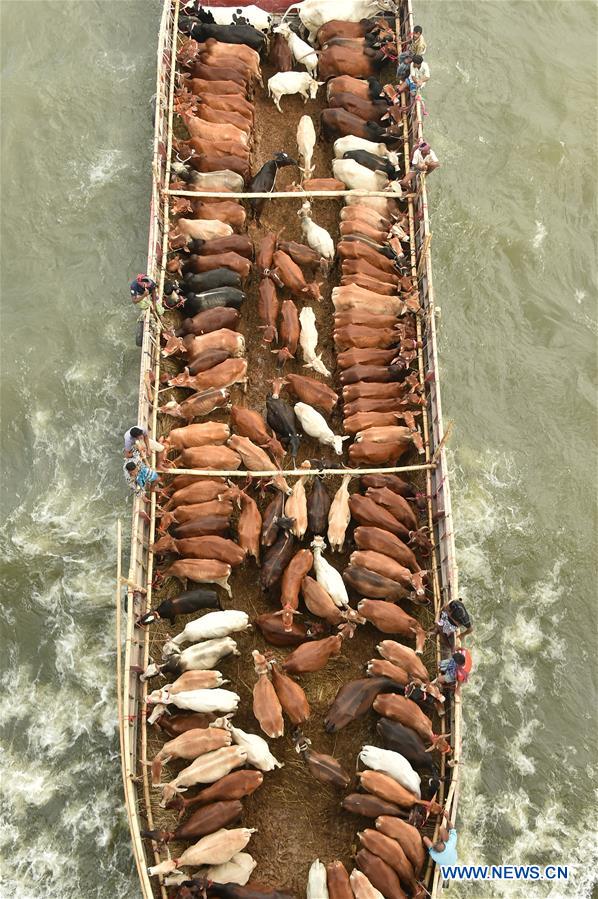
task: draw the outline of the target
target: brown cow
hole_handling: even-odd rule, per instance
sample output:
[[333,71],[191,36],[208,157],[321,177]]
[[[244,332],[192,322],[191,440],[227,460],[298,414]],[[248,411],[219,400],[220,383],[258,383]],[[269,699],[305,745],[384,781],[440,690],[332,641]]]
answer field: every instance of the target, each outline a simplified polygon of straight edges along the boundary
[[254,104],[248,100],[236,95],[225,95],[210,94],[206,102],[201,102],[197,107],[198,112],[203,108],[209,109],[215,111],[221,111],[227,113],[233,113],[244,118],[248,122],[253,123],[254,117]]
[[373,76],[384,60],[384,54],[373,51],[369,54],[360,48],[348,46],[336,46],[330,45],[320,52],[318,60],[318,72],[320,80],[325,81],[340,75],[348,75],[358,78],[365,78]]
[[[342,261],[342,273],[346,275],[362,274],[374,279],[378,279],[385,284],[389,284],[397,288],[396,293],[398,293],[398,279],[395,273],[379,270],[366,259],[347,259]],[[345,225],[351,223],[341,223]]]
[[233,358],[225,361],[207,371],[191,376],[188,369],[169,381],[169,386],[176,386],[189,388],[198,392],[204,391],[210,388],[226,388],[236,383],[247,384],[247,369],[248,365],[246,359]]
[[292,71],[293,67],[293,59],[291,51],[287,41],[282,34],[274,34],[271,39],[271,43],[269,56],[269,60],[273,67],[275,72],[281,72]]
[[199,200],[193,200],[193,210],[196,217],[202,219],[216,219],[229,224],[236,229],[242,229],[245,223],[246,217],[246,212],[242,205],[237,201],[224,201],[220,203],[213,204]]
[[343,109],[324,109],[321,114],[321,122],[324,135],[328,140],[334,140],[339,137],[350,135],[357,136],[376,143],[395,144],[402,138],[393,128],[386,129],[374,122],[368,123]]
[[371,328],[391,328],[396,326],[397,322],[396,316],[392,315],[375,315],[371,313],[366,309],[353,309],[345,312],[339,312],[335,314],[334,319],[335,328],[340,328],[354,324],[364,325]]
[[[189,80],[186,82],[190,87],[193,93],[204,98],[215,95],[240,96],[245,99],[246,93],[246,87],[231,80],[217,81],[196,78],[192,79],[188,76]],[[185,80],[185,76],[183,76],[183,81]]]
[[[253,244],[250,238],[246,235],[231,235],[227,237],[195,242],[201,244],[196,250],[197,254],[203,256],[230,252],[234,252],[251,260],[253,256]],[[214,198],[210,198],[210,204],[214,203]]]
[[251,173],[248,161],[235,156],[215,154],[205,154],[200,156],[196,155],[192,156],[189,160],[191,167],[200,172],[215,172],[225,170],[232,171],[240,175],[245,181],[249,180]]
[[380,122],[382,116],[386,114],[388,107],[386,103],[382,101],[374,102],[361,98],[350,92],[337,92],[332,95],[329,100],[329,108],[342,108],[366,121]]
[[346,434],[354,434],[358,433],[365,428],[375,426],[392,426],[397,423],[398,418],[397,413],[391,412],[361,412],[346,416],[343,425]]
[[238,128],[249,136],[253,127],[253,122],[242,115],[232,111],[217,109],[205,104],[201,104],[198,108],[195,118],[207,122],[214,123],[231,124]]
[[394,262],[375,249],[362,242],[346,240],[341,240],[337,245],[337,254],[342,260],[349,259],[362,259],[366,261],[371,265],[384,272],[396,275],[396,270]]
[[315,179],[308,179],[302,182],[302,189],[306,191],[336,191],[345,190],[346,188],[345,184],[337,179],[333,178],[317,178]]
[[396,350],[393,348],[389,349],[369,347],[365,348],[359,348],[354,346],[345,350],[337,355],[337,364],[341,369],[345,369],[355,365],[369,363],[379,365],[389,365],[396,355]]
[[174,142],[176,150],[180,145],[184,150],[194,145],[193,138],[198,138],[202,140],[213,142],[232,141],[248,146],[249,140],[245,131],[229,124],[216,124],[203,121],[194,117],[189,119],[189,130],[192,136],[191,140],[187,142],[179,141]]
[[289,255],[278,249],[274,254],[273,261],[275,266],[269,275],[276,281],[278,281],[294,294],[301,293],[313,299],[322,299],[319,290],[319,285],[314,282],[309,284],[307,283],[299,266],[293,261]]
[[368,290],[375,290],[386,295],[391,296],[396,294],[396,286],[392,284],[379,282],[376,278],[361,273],[357,274],[352,273],[341,275],[340,285],[343,286],[355,285]]
[[403,455],[407,452],[410,446],[410,442],[405,442],[393,444],[387,444],[371,443],[367,441],[363,441],[349,447],[349,458],[351,463],[358,464],[377,465],[391,463],[395,464],[399,459]]
[[193,257],[193,262],[190,266],[191,270],[196,273],[207,272],[219,268],[227,268],[239,274],[242,279],[246,279],[251,271],[251,262],[244,257],[232,252],[217,255],[201,256],[197,256]]
[[[384,329],[371,328],[361,325],[349,325],[341,329],[336,329],[333,336],[336,349],[342,351],[353,347],[362,349],[370,347],[384,349],[396,346],[398,342],[398,336],[394,328]],[[378,380],[382,383],[390,378],[383,377]],[[352,380],[342,383],[354,383]],[[358,380],[368,380],[363,377]]]
[[208,38],[205,42],[198,44],[198,52],[210,51],[214,55],[230,55],[233,51],[235,56],[241,59],[248,65],[254,67],[255,71],[259,71],[260,63],[260,57],[257,51],[245,44],[234,44],[234,51],[229,43],[219,41],[214,38]]
[[350,22],[338,19],[333,19],[322,25],[318,30],[316,36],[317,43],[321,47],[326,43],[336,37],[349,38],[354,38],[363,37],[369,32],[375,29],[376,23],[375,19],[363,19],[358,22]]
[[201,79],[210,82],[219,82],[230,81],[243,88],[244,94],[246,94],[248,85],[249,78],[238,70],[232,66],[223,67],[210,64],[196,63],[192,73],[194,78]]

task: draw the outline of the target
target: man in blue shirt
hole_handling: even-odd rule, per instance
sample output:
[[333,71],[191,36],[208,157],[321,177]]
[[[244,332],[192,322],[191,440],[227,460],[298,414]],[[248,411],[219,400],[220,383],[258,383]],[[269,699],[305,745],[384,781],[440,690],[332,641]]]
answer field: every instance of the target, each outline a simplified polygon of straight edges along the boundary
[[447,866],[453,866],[457,864],[457,853],[456,849],[457,841],[457,832],[452,821],[447,821],[447,826],[440,828],[438,841],[434,843],[427,837],[423,837],[423,841],[427,848],[430,856],[438,865]]

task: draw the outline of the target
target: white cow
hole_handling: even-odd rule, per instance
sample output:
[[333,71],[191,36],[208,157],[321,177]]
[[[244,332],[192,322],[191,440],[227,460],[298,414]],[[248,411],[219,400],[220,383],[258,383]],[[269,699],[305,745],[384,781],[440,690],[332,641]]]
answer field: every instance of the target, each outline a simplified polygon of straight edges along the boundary
[[287,12],[295,9],[299,10],[299,18],[309,31],[309,40],[313,45],[318,29],[325,23],[335,19],[356,22],[376,15],[379,11],[384,10],[398,14],[398,5],[392,0],[303,0],[305,2],[291,6]]
[[385,144],[381,143],[377,143],[352,135],[347,135],[334,141],[334,150],[335,158],[342,160],[344,153],[355,150],[365,150],[376,155],[388,158],[390,162],[396,165],[398,164],[398,156],[387,148]]
[[295,34],[288,24],[283,23],[274,29],[274,33],[282,35],[286,40],[293,56],[295,60],[306,68],[310,74],[314,75],[317,71],[318,61],[318,55],[313,51],[312,47]]
[[306,179],[310,178],[314,170],[312,164],[313,152],[316,142],[316,134],[312,119],[307,114],[301,117],[297,130],[297,143],[299,151],[299,155],[303,158],[304,165],[302,169],[303,174]]
[[262,9],[254,5],[250,5],[242,8],[235,6],[222,7],[202,6],[202,12],[211,13],[216,24],[223,25],[233,24],[234,20],[239,16],[243,17],[255,28],[267,34],[270,30],[272,25],[272,17]]
[[329,233],[322,227],[314,222],[311,216],[311,207],[310,203],[305,201],[298,213],[301,219],[301,228],[307,242],[310,247],[328,262],[332,262],[335,254],[335,245]]
[[335,159],[332,164],[334,177],[341,181],[350,189],[374,191],[379,191],[386,190],[391,183],[385,173],[378,171],[372,171],[361,165],[352,159]]
[[221,688],[193,690],[172,694],[167,686],[148,695],[147,704],[159,704],[163,705],[174,704],[177,708],[205,713],[221,712],[226,713],[236,712],[240,699],[239,695],[231,691]]
[[421,780],[407,759],[397,752],[367,745],[362,748],[359,757],[364,765],[372,769],[386,774],[420,798]]
[[329,445],[333,447],[337,455],[341,455],[343,450],[342,445],[344,441],[351,439],[347,436],[343,437],[334,434],[323,415],[311,406],[302,402],[297,402],[294,407],[295,414],[301,425],[305,433],[314,438],[324,445]]
[[312,308],[308,306],[304,306],[299,314],[299,318],[301,326],[300,343],[304,360],[304,367],[311,368],[329,378],[331,374],[324,364],[321,359],[321,353],[317,354],[316,350],[318,338],[318,335],[315,323],[315,314]]
[[268,88],[269,96],[273,97],[277,109],[282,112],[280,105],[280,100],[283,95],[290,95],[298,93],[302,95],[305,103],[309,98],[315,99],[317,95],[317,91],[320,83],[313,79],[309,73],[305,72],[280,72],[268,79]]

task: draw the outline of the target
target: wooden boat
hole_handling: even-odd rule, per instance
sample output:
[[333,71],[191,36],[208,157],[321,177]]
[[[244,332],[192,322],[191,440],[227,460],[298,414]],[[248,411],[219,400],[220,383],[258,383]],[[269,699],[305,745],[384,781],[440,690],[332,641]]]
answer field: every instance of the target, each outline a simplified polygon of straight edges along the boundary
[[[171,830],[177,813],[159,808],[159,794],[151,787],[148,763],[166,738],[147,724],[148,681],[139,680],[152,658],[158,660],[164,643],[194,616],[179,617],[174,628],[163,620],[144,628],[136,625],[140,618],[164,598],[175,594],[176,581],[168,578],[158,590],[154,585],[158,560],[151,548],[156,538],[156,495],[148,505],[137,497],[134,505],[128,575],[122,576],[120,557],[120,524],[117,596],[117,692],[123,784],[134,857],[143,897],[177,895],[162,877],[149,876],[147,868],[181,852],[184,844],[155,842],[142,837],[142,831]],[[340,858],[350,871],[357,830],[372,824],[341,809],[342,790],[316,782],[288,736],[271,742],[272,750],[286,766],[266,774],[262,789],[246,799],[242,826],[258,828],[248,848],[258,864],[250,881],[297,896],[305,892],[308,868],[317,856],[327,863]],[[413,367],[426,391],[421,423],[424,454],[398,466],[365,466],[358,471],[385,469],[413,479],[426,500],[420,523],[429,527],[431,542],[430,608],[410,607],[425,627],[429,627],[444,603],[458,596],[450,494],[441,404],[435,326],[435,307],[430,250],[431,236],[424,176],[405,206],[410,234],[410,272],[417,284],[422,313],[416,317],[419,348]],[[179,0],[165,0],[159,35],[151,210],[147,270],[163,288],[169,250],[168,241],[173,195],[168,190],[172,173],[173,136],[178,127],[174,109]],[[347,640],[342,656],[319,672],[300,678],[313,711],[305,731],[316,751],[335,755],[348,772],[352,772],[362,744],[376,742],[375,717],[371,712],[334,736],[323,731],[324,718],[339,686],[364,675],[364,667],[381,635],[369,624],[358,628],[352,641]],[[284,98],[285,114],[279,118],[264,90],[256,88],[256,123],[252,166],[254,170],[276,149],[294,152],[293,136],[300,115],[322,109],[320,101],[305,106],[296,98]],[[174,369],[160,358],[159,329],[148,310],[144,324],[139,390],[138,422],[158,438],[172,428],[172,420],[158,413],[161,372]],[[239,325],[246,335],[250,383],[244,396],[239,386],[233,388],[235,403],[263,405],[268,380],[276,376],[275,359],[261,340],[255,311],[257,281],[254,274]],[[237,635],[241,655],[223,662],[221,668],[243,699],[234,723],[255,734],[260,731],[251,711],[251,690],[255,681],[250,650],[268,648],[257,630]],[[305,197],[282,178],[267,203],[259,231],[253,222],[248,227],[253,240],[267,230],[285,228],[285,240],[301,240],[295,211]],[[235,606],[252,616],[278,608],[258,587],[258,570],[251,559],[230,578]],[[441,730],[450,734],[453,762],[461,760],[461,697],[459,687],[447,696]],[[348,192],[311,192],[315,218],[335,235],[342,201]],[[437,761],[443,778],[437,798],[453,818],[458,804],[460,766],[447,766],[444,755]],[[332,452],[309,440],[298,458],[322,459],[327,492],[334,495],[342,473]],[[326,284],[317,319],[325,360],[334,365],[330,284]],[[403,149],[406,160],[423,136],[422,106],[418,103],[404,116]],[[402,0],[395,23],[404,41],[414,24],[410,0]],[[441,896],[442,883],[438,869],[429,860],[421,878],[432,897]],[[330,177],[331,146],[321,142],[314,151],[320,177]],[[429,639],[423,657],[430,671],[435,671],[443,647]],[[283,473],[292,486],[305,471],[294,466]],[[348,565],[349,552],[329,557],[341,571]],[[440,822],[432,816],[422,830],[432,837]],[[122,585],[126,586],[126,620],[121,620]],[[226,421],[226,410],[218,410],[209,418]],[[171,777],[188,762],[173,763]],[[288,370],[304,373],[297,361]],[[266,478],[253,471],[254,483]],[[338,434],[339,412],[332,420]],[[282,659],[288,649],[274,651]],[[338,390],[336,374],[331,383]]]

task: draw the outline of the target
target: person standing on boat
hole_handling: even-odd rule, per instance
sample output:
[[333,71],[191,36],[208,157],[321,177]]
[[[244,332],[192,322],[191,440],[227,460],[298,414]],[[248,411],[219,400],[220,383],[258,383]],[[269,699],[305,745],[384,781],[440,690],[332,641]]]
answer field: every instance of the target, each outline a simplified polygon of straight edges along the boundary
[[441,611],[440,616],[428,634],[441,634],[456,648],[458,639],[460,643],[466,635],[472,633],[473,629],[470,616],[461,600],[452,600],[444,605]]
[[155,281],[145,274],[140,274],[130,283],[130,293],[132,303],[137,306],[141,313],[138,320],[142,320],[145,312],[148,308],[152,308],[159,321],[164,313],[164,308],[158,297],[158,288]]
[[[457,833],[453,821],[446,820],[446,826],[441,827],[439,831],[439,838],[435,843],[427,836],[423,836],[423,841],[431,858],[439,865],[446,866],[453,866],[457,864]],[[447,817],[446,812],[443,812],[443,822]]]
[[138,426],[134,426],[126,431],[124,435],[124,454],[126,459],[135,459],[136,455],[146,462],[149,460],[152,451],[159,453],[164,452],[164,446],[149,436],[147,429]]

